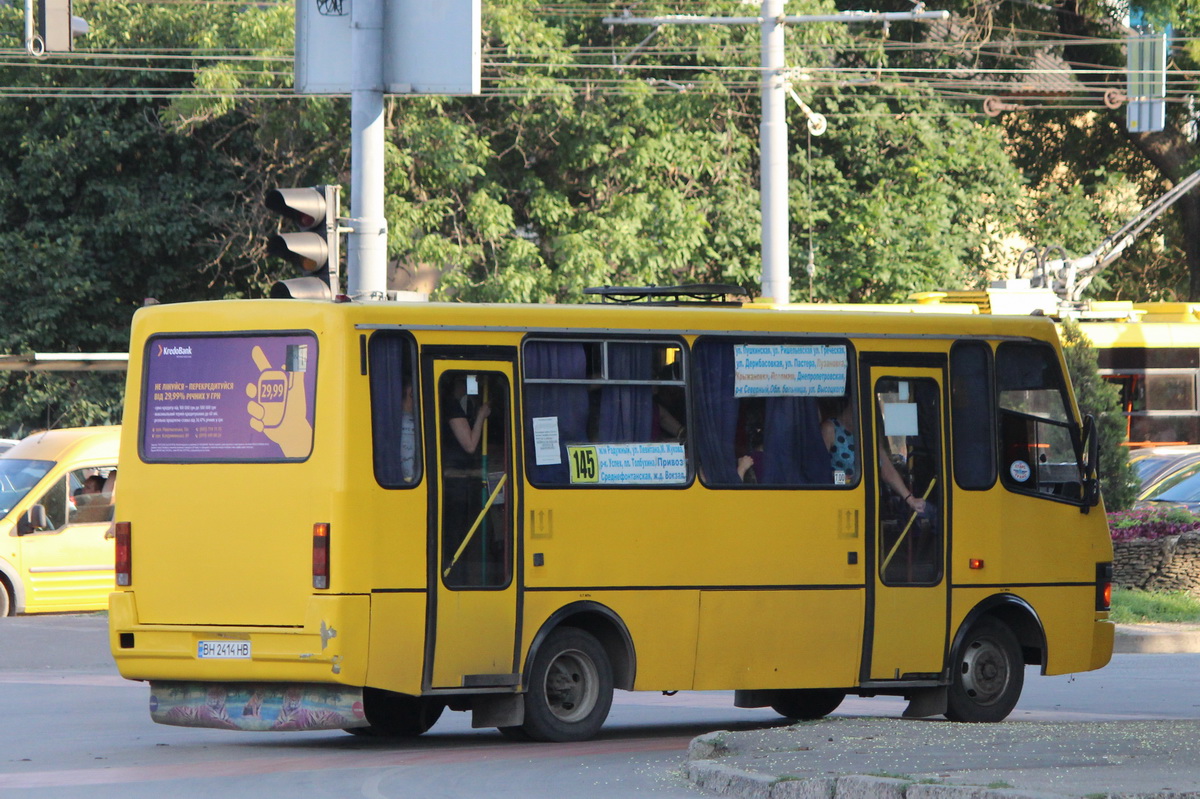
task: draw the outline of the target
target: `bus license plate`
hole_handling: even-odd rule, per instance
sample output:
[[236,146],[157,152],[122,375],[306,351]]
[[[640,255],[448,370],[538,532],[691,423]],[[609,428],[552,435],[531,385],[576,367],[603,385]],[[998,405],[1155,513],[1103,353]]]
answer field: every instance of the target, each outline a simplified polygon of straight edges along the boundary
[[251,644],[250,640],[232,641],[202,641],[198,641],[197,657],[203,659],[251,659]]

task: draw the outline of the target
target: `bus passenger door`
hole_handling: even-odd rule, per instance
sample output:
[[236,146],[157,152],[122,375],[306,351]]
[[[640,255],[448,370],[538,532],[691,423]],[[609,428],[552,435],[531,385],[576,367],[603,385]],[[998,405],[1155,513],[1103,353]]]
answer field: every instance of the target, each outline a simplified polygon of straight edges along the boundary
[[871,431],[876,445],[862,448],[873,461],[874,503],[871,592],[863,677],[865,681],[937,679],[943,669],[947,638],[948,594],[945,567],[950,494],[945,463],[944,368],[912,368],[912,358],[889,365],[884,357],[869,360],[869,383],[864,388],[863,429]]
[[430,485],[436,492],[436,514],[431,514],[430,621],[425,685],[430,688],[462,688],[515,687],[517,683],[517,584],[514,574],[518,492],[514,480],[514,414],[512,404],[513,365],[511,361],[462,360],[451,357],[426,360],[427,414],[436,424],[436,445]]

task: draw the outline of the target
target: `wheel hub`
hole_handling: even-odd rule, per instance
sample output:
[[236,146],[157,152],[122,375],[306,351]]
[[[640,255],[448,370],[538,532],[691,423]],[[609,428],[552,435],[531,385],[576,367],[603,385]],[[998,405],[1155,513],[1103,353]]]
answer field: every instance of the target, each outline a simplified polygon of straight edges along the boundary
[[972,643],[965,653],[961,666],[962,670],[962,686],[967,694],[980,704],[986,705],[996,701],[1004,692],[1009,680],[1008,663],[1001,648],[989,639],[981,639]]
[[552,713],[561,720],[571,722],[587,716],[595,706],[598,698],[598,673],[594,661],[583,652],[574,650],[561,653],[551,664],[546,674],[545,691],[548,705]]

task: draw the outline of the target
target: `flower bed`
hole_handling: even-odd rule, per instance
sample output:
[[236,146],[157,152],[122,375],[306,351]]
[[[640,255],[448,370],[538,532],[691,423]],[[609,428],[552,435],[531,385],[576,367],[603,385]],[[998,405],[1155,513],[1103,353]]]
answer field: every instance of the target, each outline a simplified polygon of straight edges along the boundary
[[1109,523],[1114,545],[1113,579],[1115,586],[1164,591],[1185,591],[1200,597],[1200,517],[1183,508],[1139,509],[1109,513]]
[[1113,542],[1126,541],[1137,539],[1159,539],[1200,529],[1200,517],[1185,508],[1174,507],[1168,508],[1135,509],[1113,512],[1107,515]]

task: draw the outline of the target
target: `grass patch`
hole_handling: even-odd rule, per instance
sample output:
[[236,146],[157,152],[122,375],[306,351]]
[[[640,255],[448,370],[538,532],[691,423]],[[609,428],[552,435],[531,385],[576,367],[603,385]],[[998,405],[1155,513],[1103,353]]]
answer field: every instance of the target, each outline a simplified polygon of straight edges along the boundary
[[1183,591],[1147,591],[1125,588],[1114,588],[1110,618],[1113,622],[1125,624],[1163,622],[1200,622],[1200,600]]

